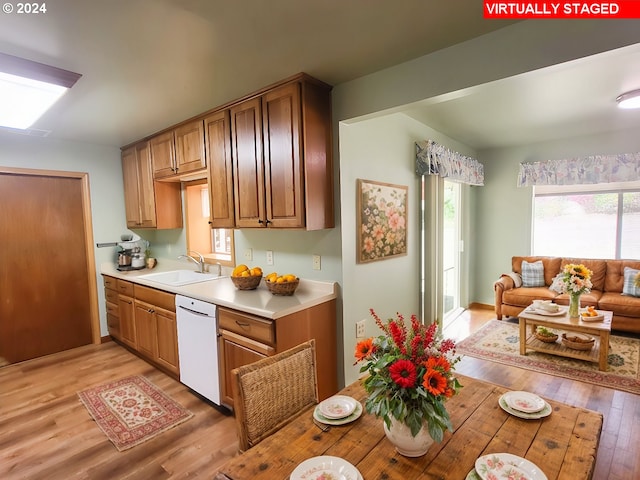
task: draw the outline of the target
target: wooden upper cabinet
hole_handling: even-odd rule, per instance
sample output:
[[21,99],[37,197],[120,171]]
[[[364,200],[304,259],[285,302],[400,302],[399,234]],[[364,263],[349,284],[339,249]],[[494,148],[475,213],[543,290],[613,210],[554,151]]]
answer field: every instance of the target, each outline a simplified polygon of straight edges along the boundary
[[206,154],[208,161],[208,179],[210,202],[210,218],[209,222],[212,228],[235,228],[233,184],[233,172],[231,146],[231,132],[229,110],[225,109],[204,118]]
[[153,169],[153,176],[157,179],[175,175],[176,170],[174,132],[170,131],[157,135],[149,140]]
[[199,119],[179,126],[172,130],[157,135],[149,139],[154,178],[160,180],[178,180],[182,175],[206,169],[204,127],[203,120]]
[[150,143],[145,141],[122,151],[122,162],[127,228],[152,228],[165,229],[180,228],[182,224],[182,213],[180,183],[163,183],[154,181]]
[[264,204],[264,171],[262,149],[262,132],[261,99],[257,97],[234,105],[230,110],[234,180],[235,210],[235,221],[236,227],[262,227],[267,226]]
[[303,75],[298,79],[267,90],[259,96],[241,102],[231,107],[231,121],[236,227],[304,228],[312,230],[334,227],[331,116],[330,87]]
[[300,83],[293,83],[268,92],[262,97],[263,127],[265,202],[267,218],[271,227],[299,228],[305,226],[303,168],[301,145],[302,131],[300,93]]
[[204,125],[203,120],[199,119],[175,128],[176,169],[176,174],[181,175],[187,173],[205,169],[206,167]]

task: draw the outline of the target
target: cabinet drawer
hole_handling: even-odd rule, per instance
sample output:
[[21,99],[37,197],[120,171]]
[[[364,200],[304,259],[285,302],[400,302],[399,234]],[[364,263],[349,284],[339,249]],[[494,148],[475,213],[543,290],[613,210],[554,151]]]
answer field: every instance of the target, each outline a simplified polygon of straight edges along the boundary
[[117,282],[117,291],[121,294],[128,296],[133,296],[134,288],[133,283],[126,281],[118,279]]
[[113,277],[105,276],[103,276],[104,287],[107,289],[111,289],[116,290],[117,288],[117,279]]
[[118,293],[115,289],[115,285],[113,290],[109,288],[105,289],[105,296],[106,302],[110,303],[117,304],[118,300]]
[[[117,303],[116,303],[106,302],[106,311],[108,315],[111,315],[117,317],[119,316],[119,308],[117,304]],[[117,298],[116,297],[116,302],[117,302]]]
[[269,320],[260,318],[236,311],[218,308],[218,316],[219,328],[233,332],[246,337],[273,345],[275,345],[275,330],[273,322]]
[[176,312],[175,305],[175,294],[151,288],[136,284],[135,287],[135,299],[154,305],[158,307],[172,312]]

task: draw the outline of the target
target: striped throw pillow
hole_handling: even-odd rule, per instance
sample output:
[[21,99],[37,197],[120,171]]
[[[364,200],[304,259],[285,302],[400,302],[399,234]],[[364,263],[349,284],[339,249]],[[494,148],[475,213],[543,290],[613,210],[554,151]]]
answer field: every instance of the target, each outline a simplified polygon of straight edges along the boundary
[[624,267],[624,279],[623,290],[622,294],[631,296],[640,297],[640,288],[635,285],[635,281],[636,277],[640,272],[640,270],[633,269],[629,267]]
[[530,263],[526,261],[522,261],[521,269],[522,271],[522,277],[523,287],[540,287],[545,286],[544,273],[544,268],[543,264],[541,260],[534,262]]

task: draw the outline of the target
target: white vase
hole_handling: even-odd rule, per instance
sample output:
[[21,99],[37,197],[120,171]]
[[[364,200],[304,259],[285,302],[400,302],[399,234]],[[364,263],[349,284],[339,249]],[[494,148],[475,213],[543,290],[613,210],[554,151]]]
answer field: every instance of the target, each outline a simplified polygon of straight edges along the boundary
[[396,420],[392,416],[391,421],[391,428],[389,429],[383,420],[385,434],[389,440],[395,447],[397,452],[404,456],[411,457],[418,457],[424,455],[433,443],[435,443],[433,439],[430,435],[426,424],[424,424],[416,436],[412,436],[411,429],[403,423]]

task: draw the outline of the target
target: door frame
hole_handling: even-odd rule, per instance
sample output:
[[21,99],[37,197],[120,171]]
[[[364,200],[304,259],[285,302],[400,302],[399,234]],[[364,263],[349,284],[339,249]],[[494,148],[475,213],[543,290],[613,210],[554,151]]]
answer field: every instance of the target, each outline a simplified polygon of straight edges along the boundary
[[82,209],[85,228],[84,235],[85,250],[87,262],[86,268],[89,296],[91,336],[93,344],[100,344],[101,340],[96,271],[92,221],[90,196],[89,179],[88,173],[84,172],[74,172],[47,170],[0,167],[0,174],[36,176],[45,177],[59,177],[80,180],[82,195]]

